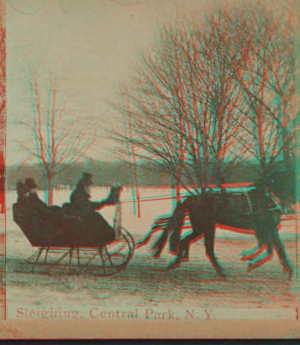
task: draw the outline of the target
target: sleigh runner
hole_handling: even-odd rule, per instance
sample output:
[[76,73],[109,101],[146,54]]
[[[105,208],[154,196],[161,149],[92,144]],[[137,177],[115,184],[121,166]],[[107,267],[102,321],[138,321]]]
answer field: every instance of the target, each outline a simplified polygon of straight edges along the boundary
[[125,228],[121,226],[121,204],[119,199],[116,204],[114,223],[115,239],[108,243],[101,243],[101,237],[94,234],[92,238],[78,217],[64,215],[63,224],[60,228],[51,228],[47,222],[29,217],[27,213],[31,211],[18,203],[13,204],[13,218],[29,241],[33,247],[38,248],[35,253],[24,262],[22,266],[29,268],[33,272],[54,273],[69,273],[78,274],[85,273],[100,276],[109,276],[118,273],[126,267],[133,255],[134,247],[134,241],[131,235]]

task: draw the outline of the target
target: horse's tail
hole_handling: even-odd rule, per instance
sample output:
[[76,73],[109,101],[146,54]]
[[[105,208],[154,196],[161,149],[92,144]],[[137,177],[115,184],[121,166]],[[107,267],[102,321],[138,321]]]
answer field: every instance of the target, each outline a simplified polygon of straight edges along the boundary
[[160,230],[163,230],[166,225],[171,217],[170,215],[166,216],[166,215],[163,216],[158,218],[154,223],[149,231],[143,239],[139,241],[136,241],[135,248],[138,248],[147,244],[154,233],[155,233]]
[[173,240],[171,243],[171,251],[175,252],[177,249],[179,241],[180,230],[182,226],[186,212],[187,206],[186,201],[189,199],[187,199],[182,203],[178,203],[176,207],[172,216],[168,220],[165,224],[163,231],[161,235],[153,245],[152,248],[154,258],[155,257],[159,257],[166,244],[169,234],[173,229],[173,233],[172,235],[176,234],[178,236],[172,236]]

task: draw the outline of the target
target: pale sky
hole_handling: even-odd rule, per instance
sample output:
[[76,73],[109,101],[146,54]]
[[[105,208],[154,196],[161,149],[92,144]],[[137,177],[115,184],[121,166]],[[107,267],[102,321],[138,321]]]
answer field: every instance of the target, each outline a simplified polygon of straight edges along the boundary
[[[108,118],[114,116],[113,110],[104,101],[112,98],[119,82],[129,77],[138,57],[138,52],[151,47],[153,43],[156,23],[173,14],[177,6],[181,7],[185,3],[184,8],[189,9],[189,5],[184,1],[139,0],[135,1],[121,1],[99,0],[11,0],[7,5],[7,86],[8,108],[7,147],[7,164],[18,162],[28,155],[15,144],[15,139],[26,138],[23,129],[13,123],[15,119],[26,115],[29,110],[24,91],[23,75],[26,66],[32,65],[49,67],[58,74],[65,73],[77,95],[80,106],[85,115],[96,114],[106,123]],[[100,148],[88,154],[94,158],[107,158],[108,153],[104,144]],[[107,134],[99,126],[99,136]],[[192,6],[197,5],[195,1],[191,1]]]
[[[46,66],[56,73],[66,73],[69,82],[78,96],[74,101],[73,106],[80,109],[86,117],[97,114],[104,123],[114,118],[114,113],[104,100],[113,98],[117,86],[119,82],[128,80],[138,59],[139,51],[149,51],[155,40],[155,35],[157,24],[171,19],[177,15],[196,15],[200,18],[212,4],[212,0],[30,0],[7,0],[7,16],[6,20],[7,34],[7,96],[8,100],[7,149],[7,164],[11,164],[21,161],[25,154],[14,143],[16,138],[25,138],[23,132],[13,123],[16,118],[25,116],[28,111],[22,79],[25,67],[29,65]],[[108,153],[104,144],[97,150],[93,150],[89,155],[96,159],[108,159]],[[99,136],[105,135],[101,126],[99,126]],[[214,3],[220,4],[221,0]]]

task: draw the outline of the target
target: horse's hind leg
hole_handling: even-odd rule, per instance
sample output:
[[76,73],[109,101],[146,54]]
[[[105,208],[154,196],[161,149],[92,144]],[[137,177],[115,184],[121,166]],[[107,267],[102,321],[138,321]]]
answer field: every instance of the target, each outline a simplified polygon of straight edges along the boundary
[[181,261],[188,261],[189,257],[189,244],[185,244],[187,245],[184,247],[181,259]]
[[183,240],[180,240],[179,244],[178,245],[178,249],[176,254],[175,259],[172,260],[167,266],[168,269],[172,269],[177,267],[180,266],[181,261],[184,250],[185,250]]
[[194,233],[192,233],[192,234],[181,240],[180,241],[178,246],[178,250],[176,256],[175,255],[175,260],[171,261],[167,267],[170,269],[170,268],[174,268],[178,267],[183,260],[188,258],[189,250],[189,246],[191,241],[196,237]]
[[195,240],[196,239],[200,239],[203,235],[203,233],[199,235],[199,234],[194,231],[193,232],[185,237],[182,241],[182,248],[181,261],[188,261],[189,257],[189,251],[191,242]]
[[218,275],[223,276],[221,277],[226,277],[225,273],[223,271],[222,267],[219,263],[216,257],[215,258],[214,250],[215,230],[215,226],[210,226],[212,227],[207,228],[204,236],[205,238],[205,242],[206,254],[216,271]]

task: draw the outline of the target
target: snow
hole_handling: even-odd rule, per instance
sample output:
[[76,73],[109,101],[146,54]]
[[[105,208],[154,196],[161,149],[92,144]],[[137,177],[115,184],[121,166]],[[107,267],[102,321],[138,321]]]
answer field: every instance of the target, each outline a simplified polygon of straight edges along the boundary
[[[9,191],[7,195],[7,235],[6,242],[7,254],[7,302],[9,318],[24,318],[30,310],[33,318],[41,318],[42,312],[47,315],[58,315],[62,318],[75,314],[82,318],[91,319],[91,308],[99,308],[92,311],[99,318],[102,310],[116,316],[119,309],[131,314],[138,308],[139,317],[144,317],[147,310],[154,317],[159,315],[169,308],[175,308],[176,315],[187,317],[182,312],[183,308],[194,308],[200,316],[204,308],[215,308],[220,311],[215,315],[241,318],[250,307],[254,310],[251,317],[259,316],[263,317],[263,309],[275,308],[277,317],[287,316],[279,310],[292,310],[296,302],[295,292],[297,288],[295,280],[289,280],[283,271],[276,254],[268,263],[251,273],[247,273],[247,264],[239,260],[239,254],[244,249],[248,250],[256,245],[255,237],[218,229],[216,234],[215,251],[229,278],[225,281],[218,277],[206,256],[202,239],[191,246],[190,260],[174,270],[163,270],[171,257],[166,249],[159,260],[154,260],[149,253],[149,245],[136,249],[133,257],[127,267],[115,276],[103,278],[86,275],[54,275],[25,272],[19,265],[35,251],[12,219],[12,205],[16,200],[16,191]],[[122,224],[133,236],[135,240],[141,239],[149,230],[154,219],[172,211],[171,188],[141,188],[141,218],[134,214],[131,188],[124,188],[121,195],[122,205]],[[291,219],[282,222],[281,236],[292,263],[296,265],[296,243],[295,220]],[[54,204],[59,205],[69,201],[70,190],[55,190],[54,195]],[[92,191],[92,200],[105,199],[110,188],[95,187]],[[114,205],[101,209],[101,213],[112,225],[115,209]],[[37,192],[43,199],[43,191]],[[224,311],[231,307],[229,314]]]

